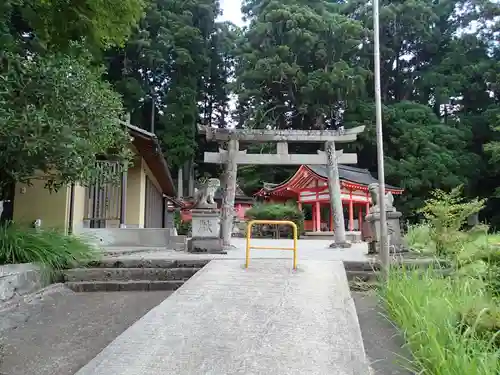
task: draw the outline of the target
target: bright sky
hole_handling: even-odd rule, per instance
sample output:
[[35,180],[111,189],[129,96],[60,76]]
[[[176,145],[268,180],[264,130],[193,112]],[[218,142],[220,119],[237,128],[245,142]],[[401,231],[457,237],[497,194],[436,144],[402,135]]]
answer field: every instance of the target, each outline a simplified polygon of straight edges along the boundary
[[223,16],[222,14],[221,20],[230,21],[239,26],[243,26],[244,24],[241,11],[242,0],[221,0],[221,7],[223,11]]

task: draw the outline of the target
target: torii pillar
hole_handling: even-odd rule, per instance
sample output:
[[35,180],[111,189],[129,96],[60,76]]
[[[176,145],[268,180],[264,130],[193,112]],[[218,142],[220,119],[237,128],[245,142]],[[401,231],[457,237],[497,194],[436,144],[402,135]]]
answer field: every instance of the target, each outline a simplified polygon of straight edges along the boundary
[[220,235],[223,241],[223,246],[226,248],[231,246],[230,242],[232,231],[232,227],[234,219],[234,207],[236,187],[237,177],[237,154],[239,150],[239,140],[233,139],[228,142],[227,160],[225,170],[225,176],[223,189],[222,204],[220,231]]

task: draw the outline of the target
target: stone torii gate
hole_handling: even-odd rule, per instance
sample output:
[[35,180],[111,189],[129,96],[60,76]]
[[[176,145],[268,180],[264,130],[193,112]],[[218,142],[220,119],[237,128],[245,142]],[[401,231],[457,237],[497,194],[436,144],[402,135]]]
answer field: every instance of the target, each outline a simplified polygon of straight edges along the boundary
[[[283,130],[251,129],[223,129],[199,126],[199,133],[205,134],[207,141],[227,142],[227,150],[221,149],[217,152],[204,152],[204,163],[225,164],[226,185],[223,192],[221,219],[221,235],[224,247],[230,247],[233,216],[238,164],[257,165],[299,165],[303,164],[316,165],[327,165],[328,170],[330,199],[334,217],[335,243],[341,246],[346,246],[340,185],[337,164],[357,164],[357,154],[344,153],[340,150],[335,152],[335,143],[346,143],[355,141],[359,133],[363,132],[365,127],[361,126],[346,130]],[[245,150],[239,151],[239,141],[258,143],[277,143],[277,152],[273,154],[248,154]],[[325,151],[319,151],[315,154],[288,154],[288,142],[301,143],[325,143]]]

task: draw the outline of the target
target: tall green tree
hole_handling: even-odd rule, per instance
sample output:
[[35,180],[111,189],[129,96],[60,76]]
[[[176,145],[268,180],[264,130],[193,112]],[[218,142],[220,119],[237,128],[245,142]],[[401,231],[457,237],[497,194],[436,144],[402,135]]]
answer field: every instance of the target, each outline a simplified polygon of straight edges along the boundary
[[24,48],[37,46],[41,50],[49,49],[55,52],[68,49],[74,41],[84,42],[86,46],[95,53],[115,45],[123,44],[142,15],[144,0],[110,0],[105,2],[97,0],[85,0],[81,1],[73,0],[64,1],[48,0],[4,0],[0,6],[0,30],[2,34],[0,41],[4,52],[6,47],[12,48],[15,43]]
[[215,22],[220,12],[219,2],[215,0],[155,0],[150,3],[145,16],[126,45],[122,48],[113,50],[108,57],[109,64],[108,77],[122,95],[127,108],[133,113],[133,121],[150,130],[153,106],[154,112],[155,131],[162,140],[162,145],[171,165],[178,168],[195,157],[197,146],[197,125],[201,123],[216,124],[223,127],[228,120],[228,110],[229,94],[227,84],[232,72],[232,53],[236,29],[233,25]]
[[[366,31],[360,22],[351,19],[337,12],[332,12],[325,1],[302,1],[298,0],[276,1],[253,0],[244,2],[243,10],[251,24],[239,40],[238,47],[236,90],[238,97],[237,120],[240,127],[287,129],[313,129],[336,128],[340,125],[341,115],[349,101],[364,93],[364,80],[371,74],[355,60],[359,49],[366,35]],[[293,173],[293,167],[274,168],[272,172],[262,166],[245,166],[239,173],[243,188],[250,194],[262,186],[263,180],[270,182],[280,182]],[[318,145],[291,145],[292,152],[316,152]],[[249,146],[256,153],[260,146]],[[266,147],[267,152],[274,151]]]
[[120,123],[122,108],[121,99],[108,84],[101,79],[102,72],[96,64],[103,49],[123,43],[142,14],[143,0],[133,0],[100,2],[95,0],[71,1],[5,0],[0,6],[0,147],[0,200],[6,193],[8,187],[18,181],[28,181],[40,171],[45,172],[48,185],[52,187],[71,182],[89,182],[94,178],[96,171],[96,160],[104,157],[126,162],[129,158],[127,131]]
[[43,172],[43,177],[50,188],[77,181],[85,183],[92,181],[98,171],[102,178],[111,180],[114,176],[108,170],[96,170],[96,161],[102,159],[117,160],[122,163],[129,158],[128,150],[129,140],[127,132],[119,122],[123,110],[119,95],[112,90],[109,84],[100,79],[102,71],[90,68],[85,60],[72,58],[62,55],[54,55],[36,56],[28,60],[19,56],[9,59],[9,68],[1,75],[0,95],[0,188],[5,187],[14,182],[28,182],[33,178],[40,177],[39,172]]
[[285,1],[255,1],[247,1],[244,8],[251,22],[240,43],[239,52],[239,65],[237,71],[237,92],[241,100],[247,105],[246,126],[303,129],[319,128],[329,126],[338,126],[339,115],[348,100],[363,92],[364,88],[363,83],[370,73],[356,62],[356,55],[366,33],[361,23],[338,13],[329,11],[324,1],[289,0]]
[[215,26],[215,30],[210,39],[209,54],[209,69],[208,74],[204,79],[204,86],[202,91],[203,99],[203,106],[201,110],[202,117],[201,122],[208,126],[227,127],[232,119],[230,104],[231,98],[231,84],[234,79],[236,40],[241,34],[240,29],[233,24],[228,22],[218,22]]

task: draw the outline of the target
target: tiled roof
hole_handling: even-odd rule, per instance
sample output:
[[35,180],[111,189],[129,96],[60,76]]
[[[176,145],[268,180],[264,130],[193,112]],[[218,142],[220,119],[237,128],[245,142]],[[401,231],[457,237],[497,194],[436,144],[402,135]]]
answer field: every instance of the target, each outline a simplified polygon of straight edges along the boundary
[[[339,176],[340,180],[344,180],[359,184],[368,186],[373,183],[378,183],[378,180],[374,178],[368,170],[350,166],[344,165],[338,165],[339,172]],[[308,168],[321,177],[328,178],[326,166],[316,165],[307,165]],[[400,188],[386,184],[386,188],[391,189],[398,189]]]

